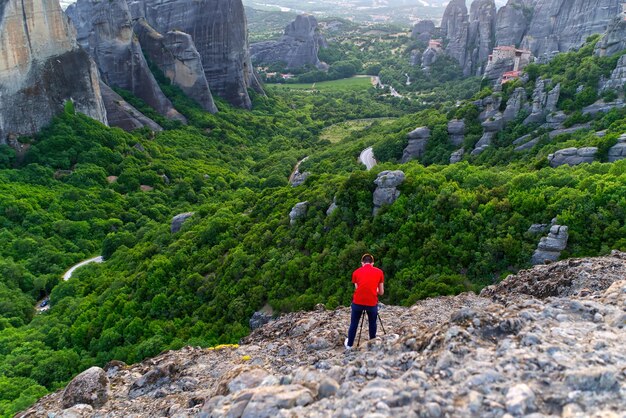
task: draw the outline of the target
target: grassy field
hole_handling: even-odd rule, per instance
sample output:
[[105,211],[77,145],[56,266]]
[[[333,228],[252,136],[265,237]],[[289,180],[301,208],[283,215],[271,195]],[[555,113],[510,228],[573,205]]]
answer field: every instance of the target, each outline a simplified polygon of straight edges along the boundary
[[356,76],[354,77],[345,79],[305,84],[266,84],[267,88],[295,90],[316,90],[320,91],[331,90],[337,91],[338,90],[356,90],[365,89],[372,87],[371,78],[370,76]]
[[332,143],[336,143],[347,137],[352,133],[369,128],[373,123],[378,122],[382,124],[392,123],[396,118],[372,118],[370,119],[365,119],[353,120],[344,122],[329,126],[323,130],[320,136],[321,139],[328,140]]

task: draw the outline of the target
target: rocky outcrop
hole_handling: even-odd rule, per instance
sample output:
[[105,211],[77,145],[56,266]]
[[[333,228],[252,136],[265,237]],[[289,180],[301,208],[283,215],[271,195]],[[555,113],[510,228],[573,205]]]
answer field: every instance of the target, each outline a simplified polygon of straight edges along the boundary
[[617,109],[625,107],[626,105],[623,99],[619,99],[613,102],[606,102],[602,99],[588,106],[584,107],[582,111],[583,115],[595,115],[599,113],[605,113],[610,111],[613,109]]
[[[165,353],[136,365],[110,370],[112,392],[109,401],[95,411],[98,416],[123,417],[189,416],[206,417],[296,416],[301,417],[431,417],[436,416],[497,418],[507,414],[539,416],[618,416],[626,407],[622,393],[626,387],[623,374],[626,317],[622,308],[626,302],[626,254],[616,252],[607,257],[566,260],[525,270],[483,290],[479,297],[471,293],[421,300],[411,307],[385,306],[379,312],[387,332],[346,352],[343,347],[350,314],[349,308],[290,313],[254,331],[237,346],[224,346],[211,349],[189,347]],[[161,388],[130,400],[128,390],[139,377],[172,364],[178,367]],[[58,416],[63,411],[58,392],[42,399],[23,414],[32,417]]]
[[120,88],[131,92],[153,108],[160,114],[170,119],[185,122],[185,118],[175,110],[170,101],[162,92],[149,68],[140,45],[132,29],[131,18],[128,6],[125,0],[102,1],[98,0],[79,0],[74,4],[68,7],[67,13],[76,27],[77,31],[77,39],[80,44],[94,59],[98,67],[102,79],[108,86]]
[[462,120],[455,119],[448,122],[447,128],[449,139],[450,144],[456,147],[463,145],[465,136],[465,131],[466,129],[465,122],[466,121]]
[[373,205],[374,203],[373,215],[376,215],[383,205],[389,205],[396,201],[400,195],[400,191],[396,188],[405,181],[405,173],[399,170],[393,171],[386,170],[378,174],[377,178],[374,182],[377,186],[373,195]]
[[498,10],[496,22],[496,46],[519,46],[527,32],[533,16],[533,7],[537,0],[509,0],[506,5],[502,7]]
[[299,219],[305,216],[307,212],[308,208],[308,203],[309,202],[305,201],[304,202],[300,202],[295,205],[292,209],[289,214],[290,221],[290,225],[294,225],[298,219]]
[[465,149],[464,148],[460,148],[459,150],[454,151],[451,155],[449,162],[451,164],[455,164],[461,161],[462,161],[463,157],[465,153]]
[[284,34],[280,40],[256,43],[251,45],[251,54],[252,62],[256,64],[265,64],[284,63],[286,67],[291,69],[304,67],[308,65],[320,68],[327,67],[319,61],[318,53],[320,46],[324,45],[325,41],[319,32],[318,23],[315,17],[311,15],[298,15],[295,20],[286,27]]
[[0,3],[0,144],[16,144],[17,137],[35,134],[42,128],[50,123],[53,117],[64,111],[65,102],[73,102],[75,110],[102,122],[107,123],[106,113],[101,96],[97,70],[87,54],[79,48],[70,23],[55,0],[5,0]]
[[610,56],[626,49],[626,13],[622,13],[615,17],[609,24],[606,31],[600,41],[596,45],[595,54],[599,56]]
[[471,5],[469,14],[464,0],[453,0],[448,4],[442,19],[442,30],[444,37],[448,39],[446,51],[449,55],[457,60],[463,69],[464,75],[471,75],[482,72],[493,47],[495,35],[496,9],[494,0],[475,0]]
[[548,160],[551,167],[557,167],[563,165],[568,165],[573,166],[585,163],[592,163],[595,159],[599,148],[593,147],[575,148],[571,148],[561,149],[548,156]]
[[416,40],[427,43],[431,38],[436,29],[435,24],[430,20],[421,20],[413,26],[412,30],[411,37]]
[[521,45],[532,51],[533,55],[538,57],[556,50],[561,52],[580,47],[590,35],[602,33],[606,30],[609,23],[622,11],[621,0],[538,0],[534,8],[533,16]]
[[196,213],[194,212],[185,212],[187,213],[182,213],[177,215],[172,218],[171,223],[170,229],[171,233],[176,233],[180,231],[184,223]]
[[190,34],[201,57],[206,78],[213,94],[217,94],[236,106],[250,108],[251,102],[247,89],[252,88],[262,91],[259,83],[253,72],[249,52],[246,18],[241,0],[134,0],[129,3],[133,19],[145,18],[148,24],[158,32],[162,34],[175,30]]
[[509,98],[507,102],[506,107],[502,115],[502,118],[505,123],[515,120],[526,102],[526,90],[522,87],[518,87]]
[[557,105],[560,94],[560,84],[558,84],[548,92],[545,91],[551,80],[545,80],[538,77],[532,97],[532,105],[531,114],[524,120],[523,124],[540,123],[544,122],[547,115],[548,114],[557,110]]
[[62,404],[63,408],[70,408],[78,404],[86,404],[96,408],[102,407],[109,400],[110,383],[105,371],[98,367],[91,367],[78,375],[71,381],[62,393]]
[[619,59],[615,69],[612,73],[610,78],[606,81],[601,84],[600,88],[600,92],[611,90],[618,92],[623,92],[624,87],[626,84],[626,55],[622,55]]
[[431,132],[429,128],[425,127],[419,127],[412,131],[408,135],[409,141],[407,146],[403,152],[402,163],[405,163],[411,160],[416,159],[421,157],[425,151]]
[[100,87],[102,97],[106,111],[109,126],[114,127],[118,127],[127,131],[131,131],[139,128],[146,127],[155,132],[161,131],[163,128],[151,119],[147,117],[127,102],[107,85],[101,82]]
[[217,109],[207,81],[201,59],[191,36],[183,32],[174,30],[161,34],[155,30],[142,18],[135,21],[133,27],[144,52],[149,58],[173,84],[177,86],[189,97],[194,100],[205,110],[211,113],[216,113]]
[[608,154],[608,162],[613,162],[621,160],[626,159],[626,134],[622,134],[618,140],[618,143],[609,149]]
[[437,60],[440,54],[440,50],[433,48],[428,47],[421,55],[421,67],[424,71],[429,72],[432,66]]
[[552,225],[548,236],[541,238],[537,248],[533,254],[531,262],[533,265],[544,264],[546,261],[553,262],[558,260],[561,253],[567,246],[569,235],[567,226],[557,225]]
[[251,330],[254,330],[259,328],[268,323],[272,320],[272,315],[266,313],[261,311],[256,311],[253,315],[249,321],[249,325]]

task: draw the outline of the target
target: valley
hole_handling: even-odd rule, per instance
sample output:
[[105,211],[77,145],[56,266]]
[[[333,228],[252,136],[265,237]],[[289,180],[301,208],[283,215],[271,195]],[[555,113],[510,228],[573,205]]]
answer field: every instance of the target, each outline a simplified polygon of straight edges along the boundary
[[[548,8],[547,0],[423,2],[385,1],[316,2],[213,0],[78,1],[62,13],[56,0],[6,0],[0,9],[0,42],[0,416],[11,416],[34,407],[23,417],[136,413],[140,416],[234,416],[248,407],[274,417],[289,411],[266,399],[287,396],[300,416],[327,416],[330,410],[398,416],[449,414],[495,416],[539,411],[546,414],[620,413],[626,377],[621,369],[623,280],[602,270],[622,271],[626,239],[626,29],[619,1],[574,0],[568,8]],[[389,334],[351,353],[341,350],[353,289],[349,277],[365,252],[374,254],[386,277],[384,302],[389,316]],[[110,372],[112,398],[81,407],[63,401],[63,388],[78,374],[93,367],[96,376]],[[381,392],[388,383],[395,393],[371,405],[358,401],[358,396]],[[594,337],[591,358],[577,344],[585,331]],[[515,31],[506,26],[531,6],[533,11]],[[31,27],[28,14],[40,9],[46,25]],[[312,382],[331,377],[328,397]],[[49,297],[49,309],[36,315],[33,305]],[[555,28],[539,30],[551,12]],[[393,366],[379,360],[382,352],[394,357]],[[509,58],[531,52],[527,63]],[[235,389],[236,383],[248,378],[255,383]],[[598,12],[581,23],[578,18],[597,8]],[[256,330],[256,318],[273,321]],[[541,386],[546,379],[554,384],[548,392]],[[204,374],[214,366],[215,379]],[[483,372],[496,363],[496,373]]]

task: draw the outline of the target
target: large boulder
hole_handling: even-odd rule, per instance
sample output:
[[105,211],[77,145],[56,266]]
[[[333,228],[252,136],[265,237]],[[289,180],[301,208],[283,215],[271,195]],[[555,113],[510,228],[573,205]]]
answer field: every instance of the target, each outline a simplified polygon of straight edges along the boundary
[[163,93],[149,68],[140,45],[132,29],[131,17],[128,6],[125,0],[112,0],[108,1],[94,0],[80,0],[68,7],[67,13],[77,29],[77,39],[80,44],[94,59],[100,72],[102,79],[108,86],[120,88],[131,92],[157,111],[161,115],[174,120],[185,122],[185,118],[175,110],[171,102]]
[[619,138],[618,143],[609,149],[608,154],[608,162],[614,162],[619,160],[626,159],[626,133]]
[[425,151],[431,132],[429,128],[425,127],[419,127],[409,133],[407,136],[409,140],[407,147],[403,151],[402,163],[405,163],[411,160],[416,159],[421,157]]
[[63,112],[66,102],[73,102],[75,110],[107,124],[106,112],[100,91],[100,78],[93,62],[85,52],[79,48],[72,26],[55,0],[5,0],[0,3],[0,144],[9,144],[18,148],[17,137],[32,135],[50,123],[53,117]]
[[585,163],[591,163],[594,161],[598,151],[597,147],[572,148],[562,149],[548,156],[548,160],[551,167],[557,167],[563,165],[568,165],[573,166]]
[[411,37],[414,39],[419,40],[423,42],[428,42],[436,29],[434,22],[430,20],[421,20],[414,25],[412,29]]
[[110,383],[105,371],[98,367],[91,367],[74,378],[68,385],[63,392],[62,399],[62,404],[63,408],[70,408],[78,404],[85,404],[90,405],[96,408],[102,407],[109,399]]
[[545,121],[547,114],[554,112],[557,110],[556,104],[557,105],[560,95],[560,84],[558,84],[552,88],[549,92],[546,92],[546,87],[550,84],[550,80],[545,80],[538,77],[532,97],[532,105],[531,114],[524,120],[523,124],[537,123],[541,123]]
[[526,90],[522,87],[518,87],[509,98],[507,102],[506,108],[503,113],[502,118],[505,123],[513,121],[517,116],[526,100]]
[[307,212],[308,207],[308,203],[309,202],[305,201],[304,202],[300,202],[295,205],[292,209],[289,214],[290,220],[290,224],[293,225],[296,223],[297,219],[299,219],[305,216]]
[[374,182],[377,186],[373,195],[373,205],[374,203],[373,215],[376,215],[382,206],[391,204],[396,201],[400,194],[401,193],[396,188],[405,181],[405,173],[399,170],[393,171],[386,170],[380,173],[379,174]]
[[171,233],[175,233],[180,231],[184,223],[196,213],[194,212],[185,212],[187,213],[182,213],[177,215],[172,218],[170,230],[171,230]]
[[286,27],[284,34],[280,40],[256,43],[251,45],[251,55],[253,63],[258,64],[264,64],[285,63],[287,68],[301,68],[308,65],[317,66],[319,69],[324,67],[318,57],[320,46],[324,45],[325,41],[319,33],[318,23],[315,17],[310,15],[298,15],[295,20]]
[[537,248],[532,257],[531,261],[533,265],[542,264],[548,261],[552,262],[558,260],[561,253],[567,246],[569,235],[567,226],[557,225],[552,225],[548,236],[541,238]]
[[252,108],[248,88],[262,92],[260,84],[253,71],[249,51],[247,25],[242,0],[131,0],[129,4],[133,19],[145,18],[148,24],[158,32],[162,34],[175,30],[190,34],[200,55],[206,78],[213,94],[217,94],[236,106],[247,108]]
[[466,128],[464,120],[455,119],[448,122],[447,128],[449,136],[449,141],[452,145],[456,147],[461,146],[464,142]]
[[211,113],[216,113],[217,109],[206,78],[200,55],[197,50],[192,38],[189,34],[175,30],[160,34],[142,18],[135,21],[133,28],[138,37],[143,50],[151,60],[174,85],[178,86],[186,95],[194,100],[205,110]]
[[162,127],[151,119],[147,117],[127,102],[107,85],[101,82],[100,86],[102,97],[106,111],[109,126],[116,127],[129,131],[141,128],[146,127],[155,132],[162,131]]

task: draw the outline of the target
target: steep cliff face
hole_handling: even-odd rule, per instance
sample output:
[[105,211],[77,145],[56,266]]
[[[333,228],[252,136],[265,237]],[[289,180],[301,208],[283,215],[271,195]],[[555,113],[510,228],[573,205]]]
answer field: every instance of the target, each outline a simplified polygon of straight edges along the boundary
[[130,3],[133,18],[145,18],[149,25],[162,34],[174,30],[185,32],[191,36],[201,57],[206,77],[212,92],[224,98],[234,105],[246,108],[252,107],[247,88],[254,88],[261,91],[260,85],[253,72],[249,52],[246,18],[241,0],[138,0]]
[[162,115],[171,119],[185,121],[184,117],[177,112],[161,90],[149,69],[140,45],[132,29],[130,14],[127,4],[124,0],[80,0],[67,8],[67,12],[77,29],[77,40],[90,54],[96,62],[102,78],[105,83],[112,87],[117,87],[130,91],[149,105]]
[[300,68],[307,65],[322,66],[318,57],[319,48],[325,41],[319,33],[318,27],[318,23],[315,17],[310,15],[298,15],[295,20],[286,27],[283,37],[278,41],[272,41],[256,43],[251,45],[251,54],[253,63],[266,64],[270,64],[280,62],[284,62],[287,68]]
[[534,8],[533,15],[526,34],[522,42],[522,46],[531,50],[535,56],[540,57],[544,54],[556,51],[564,51],[581,46],[589,35],[603,33],[613,18],[621,12],[621,0],[537,0]]
[[533,7],[537,0],[509,0],[506,5],[502,7],[498,10],[496,22],[496,46],[515,46],[519,47],[527,31],[533,16]]
[[104,123],[107,121],[103,103],[100,95],[98,74],[93,63],[85,52],[79,49],[72,27],[56,0],[2,0],[0,4],[0,143],[12,142],[17,136],[34,134],[47,124],[56,115],[62,112],[66,101],[73,100],[76,110]]
[[601,39],[596,46],[595,54],[601,56],[608,56],[613,55],[625,49],[626,49],[626,13],[621,13],[610,22],[606,31]]
[[204,109],[215,114],[217,110],[204,71],[201,58],[190,35],[179,31],[170,31],[162,35],[153,29],[142,17],[135,22],[133,28],[138,37],[143,50],[152,62],[158,66],[172,84],[177,85],[188,96],[196,101]]
[[446,52],[458,61],[463,69],[465,75],[469,75],[482,72],[494,44],[496,19],[496,8],[494,0],[477,0],[472,3],[469,14],[464,0],[452,0],[447,7],[442,20],[442,32],[448,41]]

